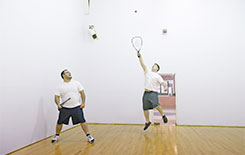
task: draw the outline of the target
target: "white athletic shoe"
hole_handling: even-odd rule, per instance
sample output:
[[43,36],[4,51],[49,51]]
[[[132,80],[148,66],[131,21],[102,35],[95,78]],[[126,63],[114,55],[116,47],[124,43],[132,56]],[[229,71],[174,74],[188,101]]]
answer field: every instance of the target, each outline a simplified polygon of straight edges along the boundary
[[88,135],[87,138],[88,138],[88,142],[93,143],[94,143],[95,139],[90,135]]
[[58,141],[59,137],[60,136],[55,135],[52,139],[51,142],[53,143]]

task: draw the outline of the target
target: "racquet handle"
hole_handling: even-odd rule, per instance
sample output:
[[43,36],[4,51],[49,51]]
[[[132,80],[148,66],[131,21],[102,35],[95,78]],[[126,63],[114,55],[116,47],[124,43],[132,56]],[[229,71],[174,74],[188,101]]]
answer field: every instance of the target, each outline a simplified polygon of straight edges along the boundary
[[[140,52],[141,51],[136,52],[139,54]],[[138,58],[140,58],[140,55],[138,55]]]
[[68,99],[61,103],[60,106],[63,106],[66,102],[70,100],[72,98],[68,98]]

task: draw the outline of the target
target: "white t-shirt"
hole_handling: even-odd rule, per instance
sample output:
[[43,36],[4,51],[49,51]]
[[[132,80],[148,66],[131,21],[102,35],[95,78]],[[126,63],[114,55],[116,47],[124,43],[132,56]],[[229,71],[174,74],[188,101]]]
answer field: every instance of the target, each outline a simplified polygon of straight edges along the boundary
[[84,88],[78,81],[72,80],[69,82],[64,82],[57,87],[55,91],[55,95],[59,96],[61,97],[61,101],[63,102],[69,98],[72,98],[64,104],[63,107],[69,108],[73,108],[78,106],[81,105],[81,96],[79,92],[79,91],[84,90]]
[[157,73],[153,72],[147,68],[146,69],[146,70],[144,74],[144,88],[152,91],[158,92],[161,83],[164,82],[161,76]]

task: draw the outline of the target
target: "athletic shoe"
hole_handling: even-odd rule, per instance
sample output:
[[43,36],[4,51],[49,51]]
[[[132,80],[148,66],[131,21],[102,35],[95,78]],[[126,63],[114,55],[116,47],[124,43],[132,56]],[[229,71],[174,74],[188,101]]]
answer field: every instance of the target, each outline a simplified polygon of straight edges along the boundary
[[146,122],[145,125],[144,130],[146,130],[151,124],[150,120],[147,124]]
[[167,116],[165,114],[164,116],[162,116],[164,124],[165,123],[169,122],[168,121]]
[[94,143],[95,139],[89,134],[87,137],[88,138],[88,142],[93,143]]
[[58,141],[59,137],[60,136],[55,135],[52,139],[51,142],[53,143]]

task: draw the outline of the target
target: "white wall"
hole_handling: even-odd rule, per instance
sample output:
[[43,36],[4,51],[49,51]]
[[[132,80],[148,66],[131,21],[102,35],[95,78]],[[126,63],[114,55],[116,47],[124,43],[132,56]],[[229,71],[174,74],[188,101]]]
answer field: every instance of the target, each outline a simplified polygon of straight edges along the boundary
[[[142,94],[143,79],[141,70],[130,43],[130,38],[134,35],[141,35],[144,39],[144,44],[142,53],[146,64],[150,67],[155,61],[160,63],[162,67],[161,72],[176,72],[177,84],[177,123],[189,125],[214,125],[245,126],[245,117],[241,110],[245,108],[244,104],[245,99],[241,97],[245,85],[244,78],[245,74],[243,61],[245,57],[243,53],[245,50],[243,43],[245,20],[245,2],[240,0],[232,1],[223,1],[219,0],[211,1],[198,1],[194,0],[182,1],[144,1],[140,0],[130,1],[113,1],[109,0],[101,1],[92,1],[91,13],[88,17],[89,23],[95,24],[100,40],[94,43],[95,47],[91,47],[92,45],[86,43],[88,52],[95,53],[99,56],[93,59],[100,65],[94,68],[95,71],[89,75],[98,74],[97,69],[103,75],[95,84],[100,92],[98,97],[89,98],[96,107],[109,109],[113,102],[108,100],[107,94],[103,93],[104,88],[104,84],[108,84],[109,80],[113,83],[105,88],[121,91],[123,95],[116,93],[112,97],[115,101],[118,97],[131,96],[120,101],[118,105],[122,111],[128,111],[127,113],[130,117],[124,116],[122,112],[107,110],[105,112],[110,115],[116,115],[116,117],[107,116],[99,117],[94,116],[93,109],[88,108],[87,115],[97,122],[116,122],[139,123],[142,121],[141,111],[136,108],[141,107],[134,104],[139,102]],[[168,28],[168,33],[165,37],[161,33],[163,27]],[[120,77],[120,82],[115,81],[112,76],[108,79],[108,75],[118,77]],[[133,10],[139,10],[136,15]],[[124,106],[129,104],[131,108]]]
[[245,2],[240,0],[232,1],[223,1],[219,0],[211,1],[190,1],[178,1],[178,5],[175,3],[169,4],[168,10],[169,14],[168,18],[169,28],[171,31],[167,39],[167,51],[172,53],[176,58],[173,63],[174,67],[167,66],[166,69],[176,70],[177,92],[177,120],[178,124],[193,125],[212,125],[245,126],[244,106],[245,100],[242,96],[245,84],[244,79],[245,75],[244,64],[245,55],[244,54],[245,49],[244,45],[245,7]]
[[[1,150],[0,154],[7,153],[47,137],[55,133],[55,125],[57,120],[58,112],[53,100],[53,90],[58,83],[62,81],[60,77],[61,70],[65,68],[69,68],[75,73],[81,74],[78,66],[80,66],[79,59],[83,50],[82,45],[81,33],[82,22],[81,18],[82,12],[82,2],[78,1],[57,1],[45,0],[39,1],[25,0],[21,1],[13,0],[4,0],[0,2],[0,40],[1,62],[0,60],[1,72],[0,88],[1,96]],[[72,126],[64,126],[64,130]]]
[[[245,4],[243,0],[227,1],[216,0],[210,1],[189,0],[185,1],[156,0],[152,1],[144,0],[126,0],[122,1],[108,0],[91,0],[90,16],[83,15],[82,0],[44,0],[40,1],[24,0],[20,1],[14,0],[1,0],[0,5],[0,66],[1,71],[0,78],[1,112],[0,116],[1,134],[1,154],[7,153],[49,136],[54,133],[58,113],[53,102],[53,88],[62,81],[59,75],[62,69],[67,68],[71,70],[73,77],[84,85],[87,98],[85,113],[88,122],[111,123],[143,123],[144,119],[141,107],[141,99],[143,91],[143,73],[130,42],[131,36],[140,35],[144,38],[142,53],[146,65],[150,67],[154,62],[158,62],[162,68],[161,72],[176,72],[177,102],[177,124],[245,126],[245,118],[243,112],[245,100],[242,96],[245,74],[244,67],[244,49],[243,41],[245,22]],[[100,40],[94,41],[89,38],[87,29],[89,24],[94,24]],[[161,32],[163,27],[168,27],[168,34],[164,36]],[[139,10],[136,15],[133,10]]]

